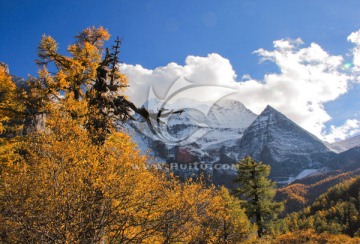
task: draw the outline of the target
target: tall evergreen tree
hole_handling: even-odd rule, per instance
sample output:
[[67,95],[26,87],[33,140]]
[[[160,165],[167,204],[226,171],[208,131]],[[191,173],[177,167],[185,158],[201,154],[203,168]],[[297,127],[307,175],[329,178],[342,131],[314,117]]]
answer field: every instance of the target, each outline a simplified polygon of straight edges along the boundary
[[238,169],[238,175],[234,181],[236,185],[234,192],[235,195],[243,201],[243,206],[246,210],[248,217],[256,223],[258,227],[258,236],[261,237],[265,232],[265,231],[271,227],[273,220],[283,209],[283,204],[274,201],[275,191],[275,183],[268,179],[270,171],[270,166],[266,165],[261,162],[257,162],[249,156],[240,161]]

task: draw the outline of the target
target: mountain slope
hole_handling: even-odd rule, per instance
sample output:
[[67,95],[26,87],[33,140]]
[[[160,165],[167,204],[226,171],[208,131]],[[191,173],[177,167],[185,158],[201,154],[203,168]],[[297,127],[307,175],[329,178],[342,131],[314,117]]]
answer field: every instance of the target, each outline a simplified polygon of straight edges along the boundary
[[[206,149],[212,145],[239,139],[242,135],[245,129],[256,119],[257,115],[246,108],[241,102],[230,99],[222,99],[213,105],[210,103],[197,101],[193,99],[178,99],[176,103],[164,105],[164,112],[165,116],[160,117],[159,121],[154,120],[153,123],[157,133],[155,134],[149,129],[147,124],[143,122],[138,123],[137,121],[131,123],[132,127],[136,127],[139,132],[154,140],[162,141],[168,147],[174,147],[173,143],[179,146],[185,146],[193,144],[193,150],[197,149],[198,153],[202,154]],[[153,114],[157,114],[159,110],[162,106],[161,101],[152,101],[144,104]],[[170,111],[179,111],[182,110],[182,113],[171,114]],[[189,138],[189,140],[184,140],[184,138]]]
[[294,212],[299,211],[305,207],[313,204],[317,197],[326,192],[330,188],[344,181],[360,174],[360,169],[349,172],[345,172],[340,170],[332,171],[321,174],[317,174],[303,179],[294,181],[289,185],[278,189],[276,195],[276,201],[285,201],[285,210],[283,214],[286,214]]
[[342,233],[352,237],[360,235],[360,211],[359,207],[360,197],[359,191],[360,187],[360,177],[354,177],[336,185],[328,190],[325,194],[321,195],[311,206],[297,213],[294,213],[287,217],[287,222],[290,229],[294,228],[299,229],[305,229],[314,228],[318,233],[327,232],[337,234]]
[[354,170],[360,168],[360,147],[355,147],[348,150],[338,154],[329,161],[328,166],[335,169],[339,169],[349,171]]
[[347,150],[355,147],[359,147],[360,145],[360,135],[359,135],[352,137],[345,140],[344,140],[330,144],[329,147],[332,149],[336,152],[343,152]]
[[213,105],[209,111],[208,118],[211,123],[212,127],[223,128],[246,128],[251,125],[252,122],[256,119],[257,115],[245,107],[245,105],[239,101],[234,99],[222,99]]
[[239,151],[238,160],[248,155],[260,161],[270,164],[272,168],[271,175],[274,178],[287,177],[292,176],[294,177],[306,169],[314,169],[322,167],[325,162],[334,154],[317,138],[290,120],[285,116],[270,106],[267,106],[265,109],[257,118],[245,131],[243,136],[237,146],[237,150]]
[[[145,122],[131,122],[131,126],[135,133],[134,137],[141,147],[152,149],[153,155],[162,159],[170,164],[191,164],[195,163],[208,165],[205,170],[184,168],[180,170],[175,170],[177,174],[183,177],[204,172],[210,176],[215,184],[224,184],[228,186],[232,186],[232,179],[237,171],[231,166],[249,154],[257,160],[272,165],[271,178],[282,184],[286,184],[294,180],[305,177],[326,166],[328,161],[336,155],[325,146],[323,142],[297,125],[275,109],[269,106],[257,117],[240,102],[232,99],[222,99],[212,106],[206,103],[194,100],[184,99],[172,104],[166,104],[166,111],[177,111],[181,110],[184,112],[174,114],[168,113],[168,117],[159,118],[160,123],[154,120],[154,126],[157,131],[151,130]],[[161,105],[160,101],[151,101],[156,106],[151,110],[155,115]],[[193,140],[182,140],[188,138]]]

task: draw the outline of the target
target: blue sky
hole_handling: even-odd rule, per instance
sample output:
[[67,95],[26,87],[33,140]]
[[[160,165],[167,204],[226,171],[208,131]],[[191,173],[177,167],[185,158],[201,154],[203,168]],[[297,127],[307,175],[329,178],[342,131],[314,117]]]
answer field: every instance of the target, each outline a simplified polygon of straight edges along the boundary
[[[53,36],[59,42],[61,50],[65,51],[68,44],[72,42],[74,34],[89,26],[104,26],[113,35],[112,39],[119,35],[123,40],[120,59],[127,64],[140,64],[143,69],[154,70],[159,67],[165,67],[172,62],[184,67],[187,56],[206,57],[212,53],[220,55],[219,63],[228,60],[239,81],[244,74],[248,74],[260,83],[272,82],[265,79],[264,75],[274,73],[281,75],[281,66],[275,61],[258,62],[265,53],[256,54],[252,53],[259,49],[271,51],[275,50],[273,42],[282,39],[287,40],[301,38],[303,44],[295,48],[293,52],[316,43],[331,56],[341,55],[344,62],[352,62],[354,44],[346,40],[350,34],[360,29],[360,2],[347,0],[339,1],[319,0],[315,1],[307,0],[219,1],[192,1],[188,0],[176,1],[132,1],[110,0],[105,2],[86,0],[71,1],[43,0],[0,0],[0,60],[9,64],[12,73],[24,77],[28,74],[36,75],[36,66],[33,61],[36,57],[36,48],[43,33]],[[349,119],[358,119],[360,90],[357,82],[348,80],[346,91],[320,101],[315,99],[331,118],[320,122],[324,126],[322,134],[330,133],[330,126],[341,126]],[[298,118],[303,112],[293,115],[291,111],[275,101],[273,105],[307,129],[305,120]],[[129,77],[138,77],[133,69],[128,66]],[[346,136],[356,132],[345,131]],[[214,60],[219,57],[208,58]]]

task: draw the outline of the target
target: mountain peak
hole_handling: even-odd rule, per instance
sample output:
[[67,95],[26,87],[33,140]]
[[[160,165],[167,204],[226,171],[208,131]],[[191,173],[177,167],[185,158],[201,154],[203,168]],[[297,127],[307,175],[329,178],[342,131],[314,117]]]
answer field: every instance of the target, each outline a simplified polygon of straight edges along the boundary
[[225,106],[229,107],[233,106],[244,107],[246,106],[240,101],[236,99],[232,98],[227,98],[219,100],[213,105],[216,106]]
[[285,175],[297,174],[306,169],[312,169],[319,162],[324,162],[329,151],[323,143],[317,138],[293,122],[280,112],[268,105],[264,110],[249,127],[245,130],[244,134],[239,143],[238,147],[241,152],[239,160],[245,156],[249,155],[272,166],[273,172],[277,172],[278,176]]
[[209,110],[208,118],[212,121],[212,125],[221,128],[240,128],[245,129],[256,119],[257,115],[250,110],[246,108],[244,104],[240,101],[236,99],[230,98],[225,98],[227,99],[222,99],[218,101],[212,106],[210,112]]
[[273,107],[269,105],[268,104],[259,116],[264,116],[264,115],[266,116],[270,114],[276,115],[276,117],[283,117],[281,118],[289,120],[284,114],[277,110]]
[[267,105],[264,110],[265,111],[271,112],[275,112],[279,113],[277,110],[270,105]]

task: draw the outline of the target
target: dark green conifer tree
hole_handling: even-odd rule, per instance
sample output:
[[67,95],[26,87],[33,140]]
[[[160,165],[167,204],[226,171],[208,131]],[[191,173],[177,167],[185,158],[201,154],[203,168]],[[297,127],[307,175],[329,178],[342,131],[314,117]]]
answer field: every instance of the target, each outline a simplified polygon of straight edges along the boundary
[[235,196],[243,200],[243,205],[249,218],[257,224],[258,228],[258,236],[260,237],[272,228],[273,221],[283,209],[283,203],[277,202],[274,201],[275,191],[275,183],[268,179],[270,171],[270,166],[266,165],[261,162],[257,162],[249,156],[240,161],[238,168],[238,175],[234,181],[236,185],[234,192]]

